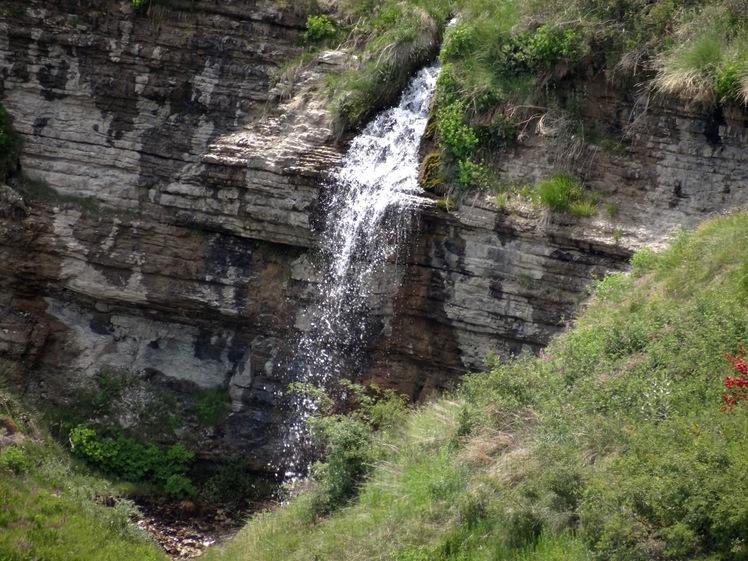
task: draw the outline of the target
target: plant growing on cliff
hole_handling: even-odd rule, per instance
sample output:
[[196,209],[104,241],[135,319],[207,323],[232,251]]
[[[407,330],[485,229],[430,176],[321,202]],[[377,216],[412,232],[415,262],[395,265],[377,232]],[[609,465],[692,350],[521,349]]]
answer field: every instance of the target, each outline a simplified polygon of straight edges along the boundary
[[346,36],[342,46],[356,46],[357,56],[348,67],[330,76],[327,85],[332,110],[336,117],[338,132],[359,128],[376,111],[394,102],[404,87],[410,74],[435,56],[438,50],[441,35],[451,4],[445,0],[430,2],[423,0],[412,0],[408,2],[387,1],[373,3],[357,1],[344,3],[341,10],[340,23],[345,24]]
[[193,395],[194,402],[190,409],[197,419],[200,424],[204,426],[214,426],[220,423],[225,419],[229,412],[230,406],[230,397],[226,388],[220,386],[212,388],[199,388]]
[[304,35],[304,40],[311,43],[318,43],[334,37],[337,31],[329,17],[325,15],[311,15],[307,17],[306,27],[306,31]]
[[594,213],[596,206],[596,197],[586,192],[582,185],[572,175],[561,173],[551,177],[541,180],[537,187],[541,202],[551,208],[560,212],[568,212],[578,216],[589,216]]

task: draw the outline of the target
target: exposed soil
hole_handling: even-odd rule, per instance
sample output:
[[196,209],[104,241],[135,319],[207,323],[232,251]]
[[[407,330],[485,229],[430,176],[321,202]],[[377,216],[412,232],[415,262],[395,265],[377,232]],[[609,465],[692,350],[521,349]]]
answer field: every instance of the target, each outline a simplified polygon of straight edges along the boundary
[[134,499],[143,514],[143,518],[136,523],[153,535],[172,559],[189,559],[197,557],[213,544],[232,538],[244,524],[250,512],[229,513],[223,510],[199,505],[191,501],[179,501],[158,497],[139,497]]

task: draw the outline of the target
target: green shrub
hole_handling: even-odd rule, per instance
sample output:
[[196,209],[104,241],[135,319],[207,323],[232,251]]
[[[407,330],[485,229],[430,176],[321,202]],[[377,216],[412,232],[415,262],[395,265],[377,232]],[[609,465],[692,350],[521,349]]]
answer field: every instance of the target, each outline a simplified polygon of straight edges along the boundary
[[651,271],[655,268],[657,260],[657,254],[650,248],[643,248],[635,252],[631,259],[631,264],[634,270],[634,273],[638,275]]
[[224,509],[231,511],[238,511],[244,509],[254,502],[268,498],[275,490],[274,484],[267,480],[259,477],[251,472],[245,463],[238,459],[226,459],[217,464],[201,489],[201,496]]
[[154,483],[175,496],[192,496],[196,491],[185,475],[194,459],[194,454],[186,449],[182,444],[175,444],[166,450],[152,443],[140,443],[121,434],[114,437],[100,436],[95,429],[82,425],[78,425],[69,432],[69,439],[73,453],[89,462],[103,471],[132,482],[148,481]]
[[30,460],[22,448],[15,446],[6,446],[0,449],[0,472],[8,472],[16,475],[26,473],[31,466]]
[[361,483],[370,472],[378,452],[373,440],[374,432],[388,429],[401,419],[405,411],[405,399],[391,390],[382,391],[375,386],[366,387],[341,379],[337,386],[327,392],[317,387],[301,384],[293,384],[294,391],[301,393],[316,404],[315,412],[308,421],[308,430],[313,441],[322,452],[322,459],[310,465],[310,476],[317,486],[312,501],[312,510],[315,515],[324,515],[334,511],[347,504],[356,493]]
[[163,485],[164,491],[169,495],[180,498],[193,497],[196,495],[196,490],[193,484],[189,478],[180,474],[171,474],[166,479]]
[[336,29],[329,17],[325,15],[311,15],[307,17],[306,26],[306,31],[304,35],[304,39],[306,42],[315,43],[321,42],[334,37],[336,34]]
[[561,60],[574,64],[578,62],[583,50],[578,34],[575,29],[569,27],[542,25],[529,39],[528,48],[532,66],[550,68]]
[[446,157],[456,162],[468,159],[473,155],[479,140],[474,129],[465,122],[464,111],[460,103],[456,102],[437,109],[437,119],[439,135],[439,145]]
[[457,180],[459,185],[464,188],[485,189],[489,188],[492,182],[490,173],[485,165],[476,163],[469,159],[458,161],[458,173]]

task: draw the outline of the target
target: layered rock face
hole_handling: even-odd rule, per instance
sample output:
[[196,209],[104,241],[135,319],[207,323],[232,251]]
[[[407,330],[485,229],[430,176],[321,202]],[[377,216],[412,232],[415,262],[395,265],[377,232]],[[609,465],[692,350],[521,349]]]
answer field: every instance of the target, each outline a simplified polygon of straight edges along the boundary
[[[0,11],[0,65],[3,103],[24,138],[22,172],[34,181],[12,179],[13,186],[25,185],[25,202],[6,187],[3,206],[2,355],[22,391],[64,407],[101,394],[101,378],[116,377],[121,390],[106,411],[120,426],[143,422],[148,409],[161,408],[161,390],[177,395],[175,426],[190,418],[191,396],[198,388],[224,387],[230,395],[232,416],[217,429],[192,425],[187,434],[205,452],[244,455],[260,469],[270,463],[280,422],[276,396],[286,387],[275,365],[289,345],[296,312],[306,305],[306,283],[293,280],[294,263],[313,242],[309,220],[321,175],[338,161],[328,113],[304,89],[325,67],[341,62],[323,57],[308,66],[294,87],[272,89],[272,74],[300,53],[306,14],[273,2],[188,2],[181,6],[134,13],[130,2],[68,1],[5,4]],[[174,438],[173,430],[156,419],[156,437]],[[28,196],[30,190],[57,190],[56,196]],[[139,374],[137,382],[126,371]]]
[[[347,63],[344,56],[327,54],[308,64],[293,84],[272,85],[271,75],[300,52],[305,16],[275,2],[201,0],[177,9],[156,8],[148,14],[133,13],[130,1],[33,0],[0,6],[0,71],[3,102],[25,140],[20,167],[28,177],[48,183],[59,196],[30,197],[29,182],[15,178],[0,193],[0,357],[13,382],[26,394],[64,409],[73,406],[104,422],[130,428],[141,426],[163,441],[181,438],[205,455],[239,455],[257,469],[270,469],[277,457],[284,424],[283,392],[293,376],[295,344],[317,299],[315,226],[324,221],[325,175],[340,158],[329,116],[314,86],[327,67]],[[627,139],[625,149],[614,152],[569,141],[538,115],[524,131],[519,144],[499,155],[505,176],[531,181],[560,169],[571,169],[601,194],[600,211],[592,218],[573,218],[543,210],[518,197],[500,205],[490,193],[468,197],[455,212],[442,211],[427,197],[414,217],[409,245],[383,272],[373,295],[363,377],[420,399],[455,382],[463,373],[481,368],[489,352],[500,356],[541,349],[573,316],[592,277],[623,268],[633,248],[662,243],[677,226],[692,227],[709,214],[746,204],[746,128],[737,115],[680,108],[663,100],[631,99],[594,82],[585,85],[585,112],[590,120]],[[211,387],[227,395],[226,414],[209,423],[202,419]]]

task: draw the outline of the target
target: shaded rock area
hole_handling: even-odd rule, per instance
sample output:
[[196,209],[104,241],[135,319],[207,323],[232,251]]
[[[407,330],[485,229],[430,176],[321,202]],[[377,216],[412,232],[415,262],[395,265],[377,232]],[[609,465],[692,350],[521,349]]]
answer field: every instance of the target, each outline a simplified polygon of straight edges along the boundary
[[[30,0],[0,5],[0,94],[24,141],[20,175],[0,189],[0,366],[27,396],[62,410],[78,410],[105,425],[141,429],[160,442],[183,441],[203,458],[241,457],[255,470],[275,471],[285,419],[282,394],[303,357],[293,356],[297,339],[308,327],[319,287],[315,235],[324,218],[325,178],[342,153],[318,86],[323,73],[350,63],[345,53],[322,53],[276,82],[282,66],[302,52],[305,14],[287,2],[197,0],[135,13],[130,1]],[[516,145],[495,154],[504,178],[528,183],[559,170],[571,170],[600,195],[599,211],[591,218],[574,218],[538,208],[519,198],[504,204],[489,192],[468,196],[453,213],[442,211],[425,194],[414,216],[409,246],[381,273],[370,302],[363,378],[402,391],[416,400],[454,384],[465,372],[482,368],[485,356],[537,352],[572,319],[593,277],[622,268],[635,248],[662,244],[677,227],[691,228],[708,216],[747,204],[748,132],[741,111],[683,108],[669,100],[631,95],[590,80],[564,84],[559,96],[582,95],[586,122],[621,143],[616,150],[568,135],[550,114],[529,115]],[[202,397],[204,389],[224,392],[220,407]]]

